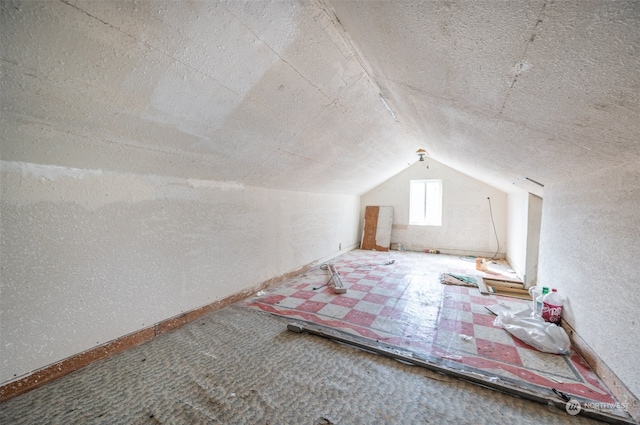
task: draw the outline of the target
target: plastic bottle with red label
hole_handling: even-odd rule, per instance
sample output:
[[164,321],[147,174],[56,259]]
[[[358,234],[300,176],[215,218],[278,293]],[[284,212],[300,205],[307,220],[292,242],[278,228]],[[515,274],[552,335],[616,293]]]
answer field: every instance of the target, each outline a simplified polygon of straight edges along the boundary
[[553,323],[559,324],[562,315],[563,303],[563,299],[554,287],[551,292],[545,295],[543,299],[542,312],[542,317],[545,321]]

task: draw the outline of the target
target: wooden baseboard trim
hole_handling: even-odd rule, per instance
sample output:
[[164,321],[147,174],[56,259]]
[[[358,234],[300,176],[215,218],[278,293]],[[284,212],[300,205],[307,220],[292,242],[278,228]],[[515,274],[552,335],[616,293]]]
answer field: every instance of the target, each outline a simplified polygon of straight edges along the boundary
[[563,320],[562,326],[569,336],[573,346],[582,356],[592,369],[604,383],[636,422],[640,422],[640,401],[626,386],[620,379],[604,362],[573,328],[570,324]]
[[209,313],[238,302],[258,292],[306,271],[316,265],[316,261],[293,271],[265,281],[255,286],[204,306],[167,319],[148,327],[123,336],[99,346],[75,355],[35,371],[28,375],[0,386],[0,403],[44,385],[91,364],[148,341],[158,336],[176,329]]
[[154,331],[153,327],[149,327],[124,336],[105,344],[70,357],[38,370],[27,376],[0,386],[0,403],[14,397],[32,390],[66,375],[74,371],[82,368],[96,361],[103,359],[144,342],[154,337]]

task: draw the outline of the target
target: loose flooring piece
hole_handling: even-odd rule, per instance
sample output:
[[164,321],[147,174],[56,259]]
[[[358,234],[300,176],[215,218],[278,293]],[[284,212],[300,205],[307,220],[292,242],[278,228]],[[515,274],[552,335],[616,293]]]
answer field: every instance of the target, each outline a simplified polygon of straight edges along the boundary
[[[329,276],[319,266],[240,304],[252,308],[293,319],[298,319],[339,330],[402,350],[407,351],[418,358],[438,363],[472,375],[481,375],[493,381],[505,383],[505,388],[522,387],[549,397],[556,397],[553,388],[583,403],[598,403],[609,407],[618,403],[611,393],[578,353],[574,351],[565,356],[539,352],[493,324],[495,316],[485,307],[500,305],[517,312],[526,309],[531,302],[499,295],[482,295],[478,288],[442,285],[439,279],[440,273],[455,273],[473,275],[475,264],[453,256],[404,252],[379,252],[356,250],[331,260],[347,288],[347,293],[338,295],[322,285]],[[605,413],[627,418],[627,414],[621,409],[608,409]]]
[[0,404],[0,423],[21,425],[44,424],[150,424],[190,425],[195,424],[367,424],[455,424],[468,425],[491,424],[595,424],[599,422],[580,416],[570,416],[563,410],[517,398],[424,369],[408,365],[310,335],[296,334],[287,330],[287,320],[243,307],[233,305],[204,316],[196,321]]

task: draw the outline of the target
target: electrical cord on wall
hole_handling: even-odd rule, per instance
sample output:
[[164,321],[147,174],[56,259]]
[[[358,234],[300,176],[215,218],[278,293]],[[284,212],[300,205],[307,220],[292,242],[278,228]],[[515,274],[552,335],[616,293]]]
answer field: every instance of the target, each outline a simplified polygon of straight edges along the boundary
[[500,246],[495,224],[493,215],[492,211],[492,207],[490,197],[487,197],[489,204],[491,220],[493,227],[494,233],[496,240],[497,244],[497,248],[496,252],[492,258],[490,259],[494,260],[496,259],[499,252]]

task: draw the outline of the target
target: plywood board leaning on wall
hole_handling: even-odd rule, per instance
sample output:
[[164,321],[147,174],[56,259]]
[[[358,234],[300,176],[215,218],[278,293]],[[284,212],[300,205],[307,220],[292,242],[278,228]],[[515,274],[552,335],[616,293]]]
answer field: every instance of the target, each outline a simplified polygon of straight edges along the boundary
[[367,206],[365,212],[364,225],[361,248],[365,250],[389,251],[391,243],[391,233],[393,218],[393,206]]

